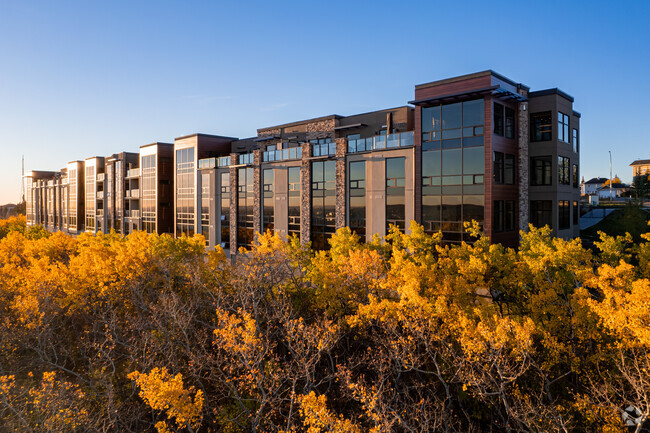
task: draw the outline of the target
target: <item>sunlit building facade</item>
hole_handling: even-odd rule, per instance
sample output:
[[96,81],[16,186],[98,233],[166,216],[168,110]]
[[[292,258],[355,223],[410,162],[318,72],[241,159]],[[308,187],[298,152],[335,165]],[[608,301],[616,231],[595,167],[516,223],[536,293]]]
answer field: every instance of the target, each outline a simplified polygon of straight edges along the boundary
[[198,133],[175,139],[174,144],[155,143],[141,147],[139,154],[120,153],[107,158],[89,158],[82,167],[70,165],[59,174],[33,174],[25,177],[29,201],[27,209],[29,223],[47,224],[47,228],[72,230],[76,213],[76,230],[129,233],[134,230],[190,236],[201,233],[209,247],[221,247],[233,254],[241,247],[251,247],[256,233],[268,230],[295,237],[317,249],[328,249],[328,240],[338,228],[348,226],[366,241],[387,234],[391,227],[407,232],[411,220],[422,224],[428,233],[442,232],[445,244],[473,240],[465,224],[474,220],[492,240],[512,247],[518,244],[520,230],[526,230],[529,223],[550,226],[555,235],[567,238],[578,236],[579,190],[580,114],[573,110],[573,97],[557,89],[531,91],[529,87],[489,70],[415,86],[414,99],[404,106],[348,116],[332,115],[257,129],[256,136],[244,139]]

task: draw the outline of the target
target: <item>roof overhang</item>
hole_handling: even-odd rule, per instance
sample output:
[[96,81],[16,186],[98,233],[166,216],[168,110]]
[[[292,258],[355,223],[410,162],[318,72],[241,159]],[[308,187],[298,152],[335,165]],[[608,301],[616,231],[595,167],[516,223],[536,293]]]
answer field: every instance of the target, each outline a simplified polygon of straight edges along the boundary
[[456,93],[442,95],[411,101],[408,103],[418,106],[427,106],[450,101],[457,101],[471,99],[480,96],[491,95],[501,99],[513,99],[520,102],[528,100],[527,98],[515,92],[510,91],[499,86],[492,86],[488,87]]

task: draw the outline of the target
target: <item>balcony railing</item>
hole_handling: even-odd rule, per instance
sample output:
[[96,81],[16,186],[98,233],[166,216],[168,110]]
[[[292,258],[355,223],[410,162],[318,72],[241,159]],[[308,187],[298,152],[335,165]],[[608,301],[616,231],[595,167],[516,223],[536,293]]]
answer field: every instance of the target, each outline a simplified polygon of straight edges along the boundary
[[129,178],[139,177],[140,175],[140,168],[130,168],[132,169],[128,169],[126,173],[126,177]]
[[239,154],[239,164],[253,164],[254,160],[254,154],[252,153],[248,153],[246,154]]
[[217,167],[227,167],[231,165],[231,156],[224,156],[222,157],[218,157],[208,158],[202,159],[198,161],[198,169],[209,169]]
[[323,143],[315,144],[317,143],[312,144],[312,156],[315,157],[333,155],[335,155],[336,151],[336,142],[330,142],[328,143]]
[[130,218],[139,218],[140,216],[140,210],[125,210],[124,213],[125,213],[125,217]]
[[348,140],[348,153],[356,153],[377,150],[413,146],[413,131],[408,131],[408,132],[389,134],[390,135],[377,136],[352,140]]
[[98,173],[97,176],[97,182],[103,182],[105,179],[105,173]]
[[291,148],[272,150],[263,152],[263,161],[265,162],[280,161],[284,160],[301,159],[302,155],[302,147],[295,147]]

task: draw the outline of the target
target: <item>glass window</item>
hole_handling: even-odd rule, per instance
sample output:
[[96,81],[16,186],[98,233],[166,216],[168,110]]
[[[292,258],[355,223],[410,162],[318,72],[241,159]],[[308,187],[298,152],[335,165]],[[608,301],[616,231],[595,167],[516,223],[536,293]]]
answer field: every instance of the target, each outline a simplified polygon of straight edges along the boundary
[[565,114],[561,112],[558,112],[558,140],[563,141],[568,143],[570,138],[569,135],[569,117]]
[[461,149],[444,149],[442,152],[442,175],[460,175],[462,172],[462,153]]
[[532,157],[530,160],[530,167],[531,165],[530,174],[530,181],[532,186],[548,185],[552,185],[552,165],[551,156],[544,156],[540,157]]
[[391,225],[395,225],[403,232],[405,228],[405,158],[402,157],[398,158],[386,158],[386,231],[388,232]]
[[574,189],[579,187],[579,183],[578,178],[579,178],[578,173],[578,166],[577,164],[573,164],[572,167],[572,181]]
[[552,140],[552,116],[551,112],[545,112],[541,113],[537,113],[531,114],[531,141],[548,141]]
[[265,169],[263,172],[263,200],[262,229],[265,233],[268,230],[274,231],[274,169]]
[[569,201],[565,200],[558,201],[558,217],[559,229],[561,230],[570,228],[570,214]]
[[221,240],[220,240],[222,249],[230,249],[230,172],[222,172],[220,176],[220,193],[221,201],[220,212]]
[[301,211],[301,190],[300,167],[288,167],[288,235],[294,235],[300,238],[301,223],[300,219]]
[[473,147],[471,148],[463,148],[463,174],[484,174],[484,147]]
[[442,105],[442,129],[452,129],[461,128],[462,124],[462,107],[461,103],[453,103],[455,104]]
[[573,133],[572,137],[573,151],[577,153],[579,152],[578,137],[578,130],[574,128],[572,131]]
[[433,107],[422,108],[422,132],[428,132],[437,131],[441,130],[441,106],[435,106]]
[[511,139],[515,139],[515,120],[514,111],[512,108],[506,107],[505,110],[505,137]]
[[325,161],[316,161],[312,162],[312,177],[311,181],[312,189],[311,239],[313,248],[317,250],[324,250],[329,248],[329,244],[327,241],[335,231],[335,203],[336,199],[335,176],[335,161],[331,160]]
[[536,227],[542,227],[546,226],[553,227],[552,222],[552,200],[534,200],[530,202],[530,222]]
[[241,247],[250,248],[254,241],[254,168],[238,168],[238,194],[237,227],[237,247]]
[[495,135],[504,136],[504,106],[498,103],[494,103],[493,107],[493,131]]
[[463,127],[480,125],[484,124],[484,99],[479,99],[477,100],[467,101],[462,103],[463,111]]
[[365,229],[366,223],[366,208],[365,203],[366,199],[365,194],[365,161],[357,161],[349,163],[349,192],[348,197],[349,219],[349,227],[364,239],[366,231]]
[[514,155],[510,154],[505,154],[504,165],[504,174],[503,178],[505,184],[511,185],[515,183],[515,159]]
[[494,215],[493,228],[494,232],[512,231],[515,230],[515,201],[511,200],[496,200],[493,204]]
[[493,152],[493,175],[494,183],[499,184],[504,183],[504,154],[501,152]]
[[568,185],[570,184],[570,162],[568,157],[558,156],[558,180],[559,184],[563,184]]
[[574,225],[578,225],[579,223],[579,216],[580,218],[579,209],[579,202],[577,201],[573,201],[573,223]]

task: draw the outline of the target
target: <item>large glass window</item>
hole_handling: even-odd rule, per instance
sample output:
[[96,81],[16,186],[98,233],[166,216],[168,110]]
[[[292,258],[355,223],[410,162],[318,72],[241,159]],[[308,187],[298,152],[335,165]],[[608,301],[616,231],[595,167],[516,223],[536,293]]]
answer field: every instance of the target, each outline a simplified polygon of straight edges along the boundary
[[[68,216],[68,227],[76,231],[77,227],[78,196],[77,185],[77,169],[73,169],[68,171]],[[31,189],[26,191],[31,195]],[[31,201],[32,200],[28,200],[28,206]]]
[[558,217],[559,229],[561,230],[570,228],[570,209],[568,200],[562,200],[558,202]]
[[563,141],[569,143],[570,139],[569,132],[569,116],[561,112],[558,112],[558,140]]
[[288,235],[294,235],[300,238],[301,224],[301,184],[300,175],[301,167],[288,167]]
[[558,178],[559,184],[563,184],[568,185],[570,184],[570,161],[568,157],[558,156]]
[[85,203],[85,211],[86,217],[85,226],[86,230],[94,231],[96,227],[95,225],[96,193],[96,183],[95,166],[87,166],[85,170],[85,194],[86,198]]
[[220,210],[221,242],[221,247],[224,249],[230,249],[230,172],[222,172],[220,175],[220,189],[221,195]]
[[335,161],[331,160],[312,162],[312,177],[311,181],[312,195],[311,235],[312,247],[317,250],[324,250],[329,248],[329,244],[327,241],[335,231],[335,201],[336,197],[335,178]]
[[532,186],[548,185],[552,185],[552,161],[551,156],[544,156],[540,157],[532,157],[530,160],[530,167],[531,165],[530,174],[530,181]]
[[396,225],[403,233],[405,229],[405,158],[402,157],[398,158],[386,158],[386,232],[388,233],[391,225]]
[[237,247],[251,248],[254,241],[254,168],[240,168],[238,171],[238,208],[237,219]]
[[118,233],[122,232],[123,215],[124,207],[124,178],[122,170],[123,165],[121,160],[117,160],[115,163],[115,229]]
[[552,140],[552,112],[543,112],[541,113],[535,113],[531,114],[531,141],[548,141]]
[[485,165],[484,146],[484,99],[479,99],[460,103],[423,108],[422,121],[423,139],[422,150],[422,221],[427,234],[442,230],[444,242],[458,242],[469,239],[467,234],[463,232],[463,221],[474,219],[482,224],[484,220],[484,169]]
[[175,185],[176,193],[176,231],[178,236],[185,234],[189,236],[194,236],[195,212],[195,207],[194,198],[195,194],[194,159],[194,148],[181,149],[176,151],[176,181]]
[[574,189],[579,187],[578,165],[574,164],[572,166],[572,181]]
[[433,150],[443,148],[451,148],[477,146],[483,146],[484,102],[483,98],[459,103],[427,107],[422,109],[422,141],[424,150]]
[[263,231],[274,230],[274,169],[265,169],[263,172],[263,213],[262,215]]
[[550,200],[534,200],[530,202],[530,222],[536,227],[542,227],[546,226],[553,227],[552,220],[552,206],[553,202]]
[[365,240],[366,228],[366,207],[365,203],[366,199],[365,176],[365,161],[355,161],[349,163],[349,182],[348,186],[349,190],[348,197],[349,219],[349,227]]
[[580,218],[579,209],[579,202],[577,201],[573,201],[573,223],[574,225],[578,225],[579,223],[579,216]]
[[156,186],[156,155],[149,155],[141,157],[141,205],[142,229],[148,233],[152,233],[156,232],[156,214],[157,209]]
[[210,183],[210,173],[204,171],[201,175],[201,195],[200,199],[201,205],[201,233],[205,239],[206,245],[210,245],[210,231],[209,227],[210,223],[210,196],[211,192]]

